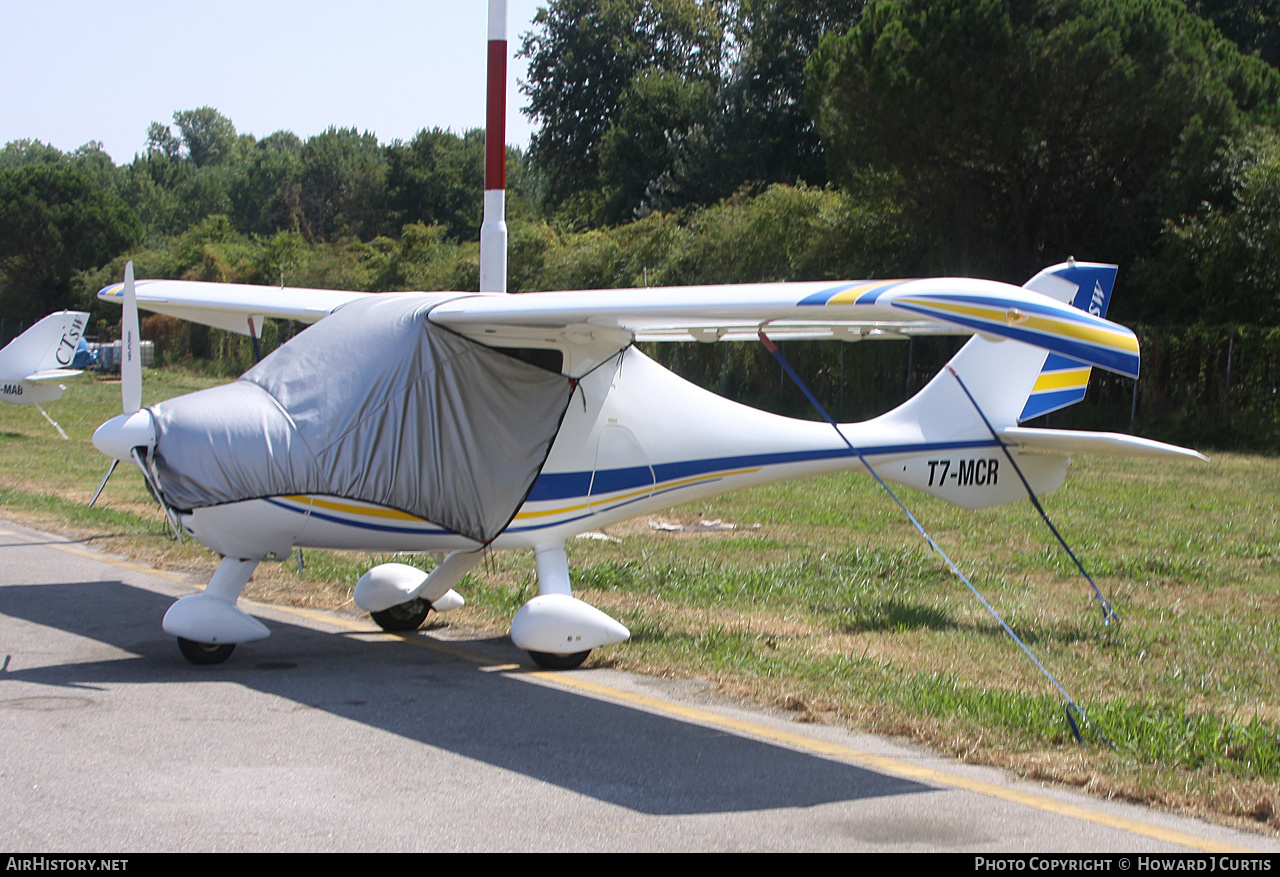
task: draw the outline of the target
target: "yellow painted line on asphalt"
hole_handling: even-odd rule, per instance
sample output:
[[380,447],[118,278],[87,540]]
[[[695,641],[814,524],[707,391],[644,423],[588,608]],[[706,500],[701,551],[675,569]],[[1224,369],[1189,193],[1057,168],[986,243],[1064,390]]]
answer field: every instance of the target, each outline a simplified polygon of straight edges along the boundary
[[957,775],[896,758],[873,754],[840,744],[815,739],[799,734],[725,716],[712,712],[623,691],[586,680],[550,673],[539,672],[532,674],[562,686],[623,701],[655,711],[769,740],[814,753],[848,760],[901,777],[990,796],[1047,812],[1070,817],[1205,852],[1229,853],[1252,852],[1248,849],[1098,811],[1076,804],[1061,801],[1031,792]]
[[[1207,853],[1247,853],[1253,850],[1069,803],[1031,792],[950,773],[901,759],[870,753],[847,746],[718,714],[711,711],[633,693],[560,672],[532,671],[515,664],[499,663],[489,656],[418,633],[388,633],[359,620],[314,610],[280,605],[252,604],[354,632],[374,634],[483,665],[481,670],[514,672],[560,687],[629,704],[662,714],[779,743],[806,752],[842,759],[904,778],[988,796],[1057,815],[1069,817]],[[138,572],[188,584],[188,576],[159,570],[65,543],[47,542],[48,547]],[[22,534],[0,527],[0,535],[28,538]]]
[[1254,850],[1092,809],[1083,805],[1062,801],[1032,792],[967,777],[896,758],[874,754],[837,743],[819,740],[800,734],[722,715],[711,711],[630,692],[560,672],[536,671],[509,664],[494,665],[491,657],[441,642],[424,634],[386,634],[401,639],[408,644],[443,652],[488,666],[483,668],[490,671],[509,667],[518,672],[556,686],[618,701],[658,713],[786,745],[799,750],[841,759],[908,779],[989,796],[1045,812],[1068,817],[1208,853],[1246,853]]
[[[47,547],[84,558],[107,563],[133,571],[162,578],[178,583],[191,584],[190,579],[188,575],[157,569],[112,556],[90,549],[82,548],[69,542],[65,543],[50,541],[39,543],[42,547]],[[8,536],[19,539],[28,539],[31,535],[12,531],[0,526],[0,535]]]

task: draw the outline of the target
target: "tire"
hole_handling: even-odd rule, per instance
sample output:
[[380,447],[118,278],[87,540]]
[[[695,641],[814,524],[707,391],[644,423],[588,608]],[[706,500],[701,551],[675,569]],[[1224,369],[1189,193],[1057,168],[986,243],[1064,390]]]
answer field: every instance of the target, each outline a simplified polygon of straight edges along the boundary
[[590,654],[591,649],[575,653],[561,654],[533,651],[528,652],[534,662],[544,669],[549,670],[571,670],[580,667]]
[[201,643],[179,637],[177,641],[178,647],[183,656],[192,664],[202,666],[221,664],[227,660],[235,649],[235,644],[224,644],[220,645]]
[[416,630],[422,625],[431,609],[431,605],[428,601],[418,598],[405,603],[393,606],[385,610],[371,613],[371,617],[385,632],[406,632]]

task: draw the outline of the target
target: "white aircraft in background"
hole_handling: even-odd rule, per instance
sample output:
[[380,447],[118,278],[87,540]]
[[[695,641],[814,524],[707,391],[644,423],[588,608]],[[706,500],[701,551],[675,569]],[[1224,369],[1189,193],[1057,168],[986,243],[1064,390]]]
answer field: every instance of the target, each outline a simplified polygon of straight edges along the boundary
[[89,317],[88,312],[60,311],[44,317],[0,350],[0,400],[13,404],[33,404],[65,440],[67,436],[41,405],[59,399],[66,389],[59,381],[81,374],[81,370],[72,367]]
[[[155,280],[134,283],[130,264],[124,282],[101,290],[100,299],[122,303],[123,412],[95,432],[94,445],[116,461],[134,460],[174,525],[224,557],[206,590],[175,602],[162,623],[192,662],[220,663],[238,643],[267,637],[270,631],[235,605],[258,562],[287,559],[296,547],[446,553],[429,574],[399,563],[374,567],[356,586],[355,601],[386,629],[416,629],[431,608],[445,610],[462,603],[453,588],[489,549],[525,548],[535,551],[539,592],[512,620],[512,639],[544,667],[578,667],[590,650],[627,639],[625,626],[572,596],[565,541],[576,535],[683,502],[774,481],[843,470],[869,472],[970,509],[1026,498],[1012,459],[1037,494],[1059,487],[1074,452],[1203,459],[1197,452],[1122,434],[1024,428],[1018,423],[1083,398],[1092,365],[1136,378],[1140,358],[1135,334],[1103,317],[1115,282],[1116,266],[1069,262],[1043,270],[1022,287],[964,278],[766,284],[506,294],[448,292],[362,293]],[[833,425],[766,414],[698,388],[651,361],[633,345],[637,341],[754,341],[763,334],[774,340],[900,338],[915,334],[976,334],[922,391],[896,409],[864,423]],[[136,307],[257,336],[264,316],[315,323],[231,384],[142,408]]]

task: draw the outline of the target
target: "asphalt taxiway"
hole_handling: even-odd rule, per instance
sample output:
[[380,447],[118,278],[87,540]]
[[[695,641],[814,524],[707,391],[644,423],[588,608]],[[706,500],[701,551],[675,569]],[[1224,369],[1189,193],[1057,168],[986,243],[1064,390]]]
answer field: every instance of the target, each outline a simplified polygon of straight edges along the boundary
[[504,638],[445,639],[453,634],[388,635],[356,616],[256,605],[246,607],[273,631],[270,639],[241,646],[225,665],[193,668],[159,627],[172,600],[199,589],[199,584],[98,553],[82,545],[0,520],[0,801],[0,848],[11,852],[572,850],[1146,852],[1280,851],[1269,838],[1008,778],[999,770],[962,765],[909,746],[723,702],[697,682],[651,679],[605,669],[543,674]]

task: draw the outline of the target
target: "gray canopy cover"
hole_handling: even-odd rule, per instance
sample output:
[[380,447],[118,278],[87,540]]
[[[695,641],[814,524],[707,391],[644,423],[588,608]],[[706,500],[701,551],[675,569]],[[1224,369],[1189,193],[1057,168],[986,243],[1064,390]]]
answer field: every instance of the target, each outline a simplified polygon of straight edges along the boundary
[[155,465],[166,503],[185,510],[262,497],[298,494],[328,495],[364,501],[404,511],[483,543],[495,538],[511,520],[543,466],[571,395],[570,380],[494,351],[429,322],[430,307],[453,296],[405,293],[380,295],[350,303],[274,352],[234,383],[180,397],[150,407],[156,423]]

